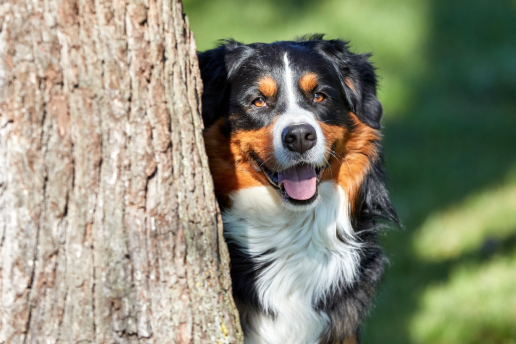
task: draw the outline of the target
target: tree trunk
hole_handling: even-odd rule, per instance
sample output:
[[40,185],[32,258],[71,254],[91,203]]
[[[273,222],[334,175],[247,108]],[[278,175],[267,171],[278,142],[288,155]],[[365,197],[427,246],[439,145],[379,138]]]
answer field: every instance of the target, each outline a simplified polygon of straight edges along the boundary
[[222,225],[204,149],[200,103],[202,88],[193,36],[185,22],[180,0],[11,0],[0,4],[0,343],[84,343],[241,343],[242,334],[231,295],[227,248],[222,238]]

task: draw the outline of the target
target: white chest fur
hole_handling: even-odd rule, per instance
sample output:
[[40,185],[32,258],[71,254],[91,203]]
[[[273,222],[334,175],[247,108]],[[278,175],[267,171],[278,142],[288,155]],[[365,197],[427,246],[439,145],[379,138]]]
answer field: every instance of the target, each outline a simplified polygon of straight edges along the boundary
[[319,190],[321,200],[316,207],[301,211],[291,210],[284,206],[276,190],[271,187],[258,187],[239,190],[231,195],[232,208],[223,212],[225,235],[228,239],[240,244],[258,262],[273,262],[258,275],[256,288],[260,302],[273,315],[257,314],[251,319],[253,331],[247,334],[245,342],[249,344],[265,343],[270,344],[306,344],[317,343],[320,336],[330,326],[327,314],[316,311],[313,306],[328,292],[336,288],[344,288],[355,280],[358,268],[360,245],[351,225],[349,215],[349,201],[341,187],[330,182],[320,183]]

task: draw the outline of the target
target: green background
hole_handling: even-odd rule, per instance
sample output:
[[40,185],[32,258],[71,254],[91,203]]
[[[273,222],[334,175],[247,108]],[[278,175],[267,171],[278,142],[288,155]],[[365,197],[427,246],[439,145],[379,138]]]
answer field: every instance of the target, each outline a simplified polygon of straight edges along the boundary
[[184,6],[200,51],[212,48],[220,38],[234,38],[245,43],[287,40],[309,33],[326,33],[328,38],[343,38],[351,41],[353,52],[374,52],[373,60],[380,76],[379,97],[384,106],[384,141],[391,194],[405,229],[388,231],[381,239],[391,262],[369,318],[363,327],[363,343],[486,344],[516,344],[516,1],[502,0],[356,0],[352,1],[322,0],[247,1],[227,0],[184,0]]

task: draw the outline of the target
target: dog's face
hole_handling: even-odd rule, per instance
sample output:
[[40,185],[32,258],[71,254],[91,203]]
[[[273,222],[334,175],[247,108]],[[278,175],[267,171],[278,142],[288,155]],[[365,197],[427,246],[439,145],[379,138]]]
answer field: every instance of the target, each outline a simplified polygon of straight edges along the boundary
[[332,181],[342,187],[349,197],[352,209],[365,177],[379,157],[379,132],[382,109],[376,97],[376,77],[367,55],[356,55],[349,52],[344,41],[315,40],[244,45],[234,42],[200,54],[199,58],[205,89],[203,96],[203,116],[206,128],[205,135],[207,151],[219,201],[224,204],[229,203],[231,193],[240,189],[257,186],[268,186],[281,198],[283,204],[291,209],[301,210],[313,207],[319,199],[318,186],[322,181]]

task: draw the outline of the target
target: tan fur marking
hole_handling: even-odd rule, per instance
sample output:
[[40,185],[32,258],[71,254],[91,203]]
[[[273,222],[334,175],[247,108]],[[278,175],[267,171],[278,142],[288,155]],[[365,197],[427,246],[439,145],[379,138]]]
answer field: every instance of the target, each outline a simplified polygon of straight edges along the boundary
[[265,76],[265,77],[259,80],[259,90],[264,96],[268,97],[272,97],[276,94],[277,90],[277,85],[274,79],[270,76]]
[[355,89],[353,83],[347,78],[346,77],[344,81],[347,86],[354,92],[355,92]]
[[315,73],[309,72],[302,76],[299,82],[300,88],[305,92],[310,92],[314,90],[318,83],[317,79],[317,75]]
[[264,161],[273,156],[272,135],[272,130],[274,122],[269,126],[257,130],[237,132],[228,137],[222,134],[221,129],[224,123],[224,119],[222,117],[204,132],[204,136],[207,154],[209,159],[209,164],[215,187],[217,197],[222,205],[228,205],[229,199],[228,195],[232,192],[241,189],[257,186],[270,185],[263,173],[257,167],[255,161],[250,158],[249,154],[251,151],[256,154]]
[[344,342],[341,343],[343,344],[357,344],[357,341],[355,336],[347,338]]
[[348,195],[352,212],[355,211],[354,207],[355,201],[362,183],[371,166],[371,162],[378,158],[378,154],[375,144],[381,137],[379,132],[359,121],[355,114],[350,113],[354,123],[355,127],[353,131],[337,126],[319,123],[326,139],[326,150],[329,152],[333,144],[335,156],[329,157],[330,165],[324,172],[322,180],[333,180],[341,186]]

